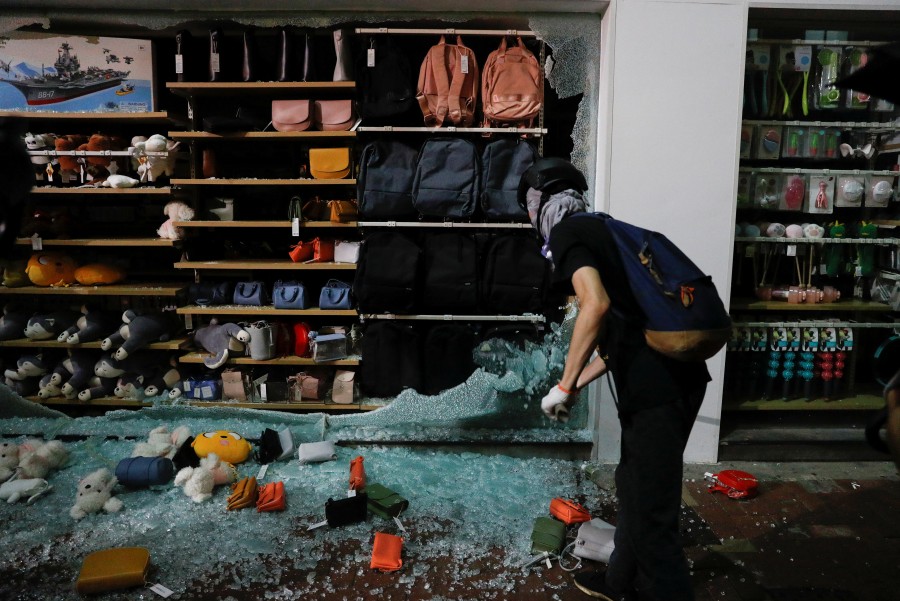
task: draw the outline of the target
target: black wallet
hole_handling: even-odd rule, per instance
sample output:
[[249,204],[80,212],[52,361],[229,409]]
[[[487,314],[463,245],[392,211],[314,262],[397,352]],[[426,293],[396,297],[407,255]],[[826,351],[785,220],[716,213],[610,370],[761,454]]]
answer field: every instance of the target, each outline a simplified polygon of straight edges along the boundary
[[364,521],[367,516],[367,495],[363,493],[359,493],[355,496],[336,500],[329,498],[325,505],[325,509],[326,519],[329,527],[336,527]]
[[281,444],[279,435],[274,429],[266,428],[261,435],[257,450],[257,458],[260,464],[268,464],[273,462],[281,455],[283,450]]

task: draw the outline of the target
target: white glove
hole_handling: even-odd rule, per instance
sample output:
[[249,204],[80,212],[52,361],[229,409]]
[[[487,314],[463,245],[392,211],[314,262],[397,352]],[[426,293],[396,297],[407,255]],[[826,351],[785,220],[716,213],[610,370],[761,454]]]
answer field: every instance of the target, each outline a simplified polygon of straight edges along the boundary
[[541,401],[541,408],[545,415],[552,420],[564,423],[568,421],[569,417],[569,408],[571,393],[566,392],[556,384]]

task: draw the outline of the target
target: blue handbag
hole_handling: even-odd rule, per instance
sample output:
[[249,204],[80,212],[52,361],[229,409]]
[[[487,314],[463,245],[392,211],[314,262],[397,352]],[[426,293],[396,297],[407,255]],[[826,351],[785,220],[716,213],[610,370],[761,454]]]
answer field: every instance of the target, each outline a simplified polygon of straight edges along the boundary
[[273,295],[274,307],[277,309],[308,309],[308,304],[304,285],[296,281],[289,281],[283,282],[279,280],[275,282],[273,289]]
[[265,285],[260,281],[251,281],[247,282],[240,282],[236,284],[233,297],[233,304],[237,305],[254,306],[260,306],[268,303],[268,297]]
[[351,288],[350,284],[337,280],[332,279],[328,281],[321,291],[319,301],[319,309],[351,309]]
[[184,381],[184,395],[186,399],[208,401],[217,400],[221,398],[221,379],[211,372],[203,376],[192,376]]

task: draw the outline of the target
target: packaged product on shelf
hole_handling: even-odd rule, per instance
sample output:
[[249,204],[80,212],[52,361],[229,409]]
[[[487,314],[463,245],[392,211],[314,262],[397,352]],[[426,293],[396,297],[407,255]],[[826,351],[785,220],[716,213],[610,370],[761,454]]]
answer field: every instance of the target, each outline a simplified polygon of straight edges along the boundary
[[885,208],[894,195],[894,176],[886,175],[867,175],[865,178],[865,207],[874,207]]
[[839,207],[858,207],[862,206],[865,187],[865,177],[857,175],[845,175],[838,177],[836,184],[836,192],[834,202],[834,206]]
[[772,81],[770,77],[771,65],[771,46],[764,44],[748,44],[746,55],[744,91],[744,114],[751,118],[762,118],[769,114]]
[[808,156],[808,151],[807,146],[808,142],[806,133],[808,128],[799,126],[789,126],[784,131],[785,142],[782,148],[782,158],[804,158]]
[[806,176],[802,174],[788,174],[783,177],[783,191],[781,195],[781,199],[778,206],[779,210],[796,211],[802,210],[806,194]]
[[808,196],[809,200],[806,212],[816,214],[831,214],[833,211],[833,207],[835,180],[835,176],[829,175],[814,175],[810,176]]
[[[854,46],[844,48],[847,57],[848,71],[848,75],[852,74],[866,64],[869,58],[868,49],[864,47]],[[850,109],[864,109],[868,108],[872,96],[867,93],[856,90],[848,89],[846,92],[846,106]]]
[[815,56],[815,71],[813,89],[813,97],[815,108],[822,110],[830,110],[840,108],[841,91],[832,84],[839,78],[842,60],[843,50],[840,46],[823,46],[816,48]]
[[755,173],[753,181],[753,206],[765,209],[774,209],[779,206],[781,190],[781,178],[780,174],[774,173]]
[[757,131],[757,143],[755,147],[755,154],[754,158],[758,159],[775,160],[780,157],[783,129],[781,126],[760,126]]
[[801,333],[802,339],[801,346],[801,350],[804,351],[814,352],[819,350],[819,328],[813,325],[805,324],[801,323]]
[[743,172],[738,175],[737,196],[737,208],[744,208],[752,206],[752,199],[751,192],[752,174],[747,172]]
[[755,126],[746,124],[741,126],[740,139],[740,159],[747,159],[751,158],[752,143],[753,141]]

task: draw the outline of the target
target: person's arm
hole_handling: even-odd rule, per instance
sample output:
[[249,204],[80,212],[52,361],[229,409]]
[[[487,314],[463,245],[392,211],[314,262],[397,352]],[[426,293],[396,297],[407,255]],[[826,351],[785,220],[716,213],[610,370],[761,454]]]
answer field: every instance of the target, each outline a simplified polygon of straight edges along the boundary
[[588,363],[603,329],[605,317],[610,307],[610,299],[603,285],[598,271],[593,267],[585,266],[576,270],[571,278],[579,303],[579,311],[575,323],[562,378],[544,398],[541,404],[542,409],[548,417],[565,421],[568,417],[568,409],[577,399],[577,390],[605,373],[607,368],[600,352],[592,362]]

